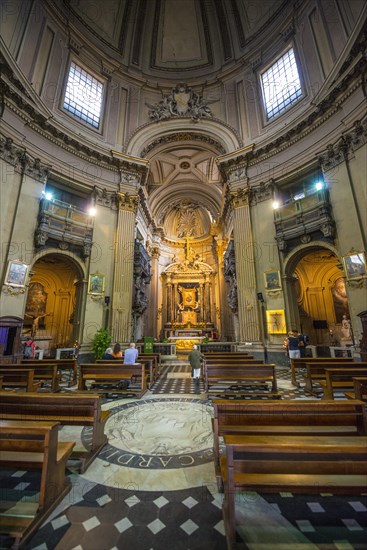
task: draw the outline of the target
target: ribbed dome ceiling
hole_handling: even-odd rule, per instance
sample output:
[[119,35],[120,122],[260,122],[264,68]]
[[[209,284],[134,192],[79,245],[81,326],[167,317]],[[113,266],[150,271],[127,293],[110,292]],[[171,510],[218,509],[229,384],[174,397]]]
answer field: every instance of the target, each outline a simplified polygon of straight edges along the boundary
[[269,35],[269,27],[287,5],[290,9],[293,3],[288,0],[268,0],[264,3],[258,0],[107,0],[101,2],[86,0],[63,1],[68,10],[68,20],[81,30],[83,26],[90,40],[103,42],[104,48],[109,45],[111,57],[118,59],[126,68],[158,79],[163,78],[201,77],[212,74],[224,67],[242,58],[260,35]]

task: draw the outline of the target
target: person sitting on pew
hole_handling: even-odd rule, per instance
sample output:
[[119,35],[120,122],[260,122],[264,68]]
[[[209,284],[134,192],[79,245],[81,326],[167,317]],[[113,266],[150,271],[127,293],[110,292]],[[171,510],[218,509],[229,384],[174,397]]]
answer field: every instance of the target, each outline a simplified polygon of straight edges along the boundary
[[124,352],[124,363],[127,364],[135,364],[138,354],[139,353],[135,346],[135,343],[130,343],[129,348],[127,348]]
[[119,343],[116,343],[113,348],[112,353],[113,358],[116,359],[122,358],[122,353],[121,348]]
[[102,357],[103,360],[113,360],[115,359],[112,353],[113,353],[113,350],[110,346],[109,349],[108,347]]

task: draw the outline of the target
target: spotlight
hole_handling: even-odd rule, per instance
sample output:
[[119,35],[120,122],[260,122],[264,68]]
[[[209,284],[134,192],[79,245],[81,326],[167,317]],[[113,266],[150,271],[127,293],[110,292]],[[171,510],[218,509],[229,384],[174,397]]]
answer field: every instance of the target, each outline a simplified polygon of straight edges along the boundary
[[46,200],[50,200],[48,201],[52,200],[53,196],[52,193],[49,192],[45,192],[45,196],[44,194]]
[[278,209],[280,207],[280,203],[278,201],[274,201],[273,204],[273,209]]
[[321,190],[324,186],[324,185],[322,181],[318,181],[317,183],[316,181],[315,188],[317,191]]
[[91,216],[95,216],[96,214],[96,209],[95,207],[91,207],[90,209],[89,207],[88,214]]

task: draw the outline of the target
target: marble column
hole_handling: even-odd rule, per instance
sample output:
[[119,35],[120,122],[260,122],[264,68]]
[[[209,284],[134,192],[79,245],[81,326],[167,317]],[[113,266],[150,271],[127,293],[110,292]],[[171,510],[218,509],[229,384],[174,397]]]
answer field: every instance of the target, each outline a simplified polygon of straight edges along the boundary
[[199,321],[201,324],[204,320],[204,298],[203,287],[203,283],[200,283],[199,286],[199,298],[200,304]]
[[167,297],[167,323],[171,323],[172,321],[172,284],[170,280],[167,283],[166,287]]
[[211,305],[210,288],[210,284],[209,280],[206,280],[205,285],[205,320],[206,324],[211,322]]
[[114,261],[114,279],[112,299],[112,329],[111,329],[113,341],[122,342],[130,342],[132,335],[132,309],[133,277],[134,255],[134,241],[135,221],[138,204],[138,196],[125,193],[118,193],[118,204],[119,208],[118,212],[117,231],[115,242]]
[[250,193],[249,188],[231,192],[231,203],[233,210],[233,226],[235,253],[236,272],[238,295],[239,341],[261,342],[260,322],[257,305],[256,280],[254,253],[254,247],[251,224],[249,198]]
[[154,243],[150,246],[149,251],[151,258],[151,270],[152,276],[150,284],[150,297],[148,309],[148,319],[147,334],[157,338],[157,321],[158,299],[158,289],[159,275],[158,264],[160,251],[159,250],[159,245]]
[[217,329],[220,335],[224,334],[224,328],[225,326],[227,331],[231,323],[230,323],[228,311],[229,310],[227,302],[227,287],[226,283],[224,279],[224,254],[226,249],[228,245],[228,239],[215,238],[216,247],[216,251],[218,260],[218,273],[217,277],[218,283],[219,305],[219,312],[217,309],[217,318],[218,322]]

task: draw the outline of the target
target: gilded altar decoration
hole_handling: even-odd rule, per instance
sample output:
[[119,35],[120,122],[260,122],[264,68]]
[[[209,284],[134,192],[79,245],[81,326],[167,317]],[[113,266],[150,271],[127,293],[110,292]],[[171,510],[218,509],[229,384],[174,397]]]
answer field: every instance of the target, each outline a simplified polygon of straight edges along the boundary
[[178,289],[182,296],[182,303],[183,307],[188,307],[193,308],[197,301],[196,298],[196,289],[194,288],[189,288],[187,289],[180,286],[179,285]]

